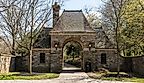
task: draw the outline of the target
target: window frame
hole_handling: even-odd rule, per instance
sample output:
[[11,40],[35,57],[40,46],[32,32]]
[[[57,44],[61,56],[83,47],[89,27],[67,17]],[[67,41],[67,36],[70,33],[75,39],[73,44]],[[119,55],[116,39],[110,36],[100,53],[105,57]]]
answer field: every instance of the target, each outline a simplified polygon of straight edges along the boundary
[[40,53],[40,61],[38,62],[42,63],[42,64],[46,62],[45,60],[46,56],[45,58],[45,53]]
[[107,64],[107,57],[106,53],[101,53],[101,64]]

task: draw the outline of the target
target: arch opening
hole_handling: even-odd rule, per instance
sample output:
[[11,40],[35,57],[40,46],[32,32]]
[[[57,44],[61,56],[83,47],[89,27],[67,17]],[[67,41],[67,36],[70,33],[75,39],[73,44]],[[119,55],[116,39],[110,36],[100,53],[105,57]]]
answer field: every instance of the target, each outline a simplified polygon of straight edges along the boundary
[[81,52],[83,49],[82,50],[82,45],[77,41],[76,41],[70,40],[72,41],[67,41],[65,44],[64,42],[62,54],[63,56],[63,70],[82,70],[82,64],[83,60],[82,62],[82,56]]

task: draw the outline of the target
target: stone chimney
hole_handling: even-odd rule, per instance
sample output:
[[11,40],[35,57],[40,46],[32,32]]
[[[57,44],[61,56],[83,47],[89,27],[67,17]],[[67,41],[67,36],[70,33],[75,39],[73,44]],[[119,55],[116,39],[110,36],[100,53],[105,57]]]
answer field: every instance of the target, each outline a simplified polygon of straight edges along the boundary
[[60,7],[56,1],[54,5],[52,5],[53,11],[53,27],[54,27],[59,18],[59,13]]

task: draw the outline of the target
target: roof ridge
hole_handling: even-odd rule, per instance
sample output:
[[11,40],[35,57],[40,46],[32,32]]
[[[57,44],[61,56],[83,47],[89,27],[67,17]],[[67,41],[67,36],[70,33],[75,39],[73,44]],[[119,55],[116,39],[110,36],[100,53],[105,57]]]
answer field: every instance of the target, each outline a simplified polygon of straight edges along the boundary
[[82,10],[64,10],[64,12],[82,12]]

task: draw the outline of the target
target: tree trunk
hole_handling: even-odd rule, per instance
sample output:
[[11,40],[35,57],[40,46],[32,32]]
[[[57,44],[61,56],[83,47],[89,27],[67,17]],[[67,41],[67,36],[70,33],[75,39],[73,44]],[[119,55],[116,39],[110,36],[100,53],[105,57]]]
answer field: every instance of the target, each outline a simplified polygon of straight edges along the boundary
[[74,59],[74,54],[73,56],[73,61]]
[[11,54],[14,55],[15,55],[15,36],[13,32],[12,34],[12,38],[13,36],[12,41],[12,49]]
[[32,43],[33,37],[33,33],[32,35],[34,24],[34,1],[36,0],[33,0],[32,5],[31,11],[32,13],[31,12],[32,19],[32,23],[30,33],[31,34],[30,37],[30,49],[29,62],[29,73],[32,74],[32,47],[33,43],[32,45],[33,41]]

